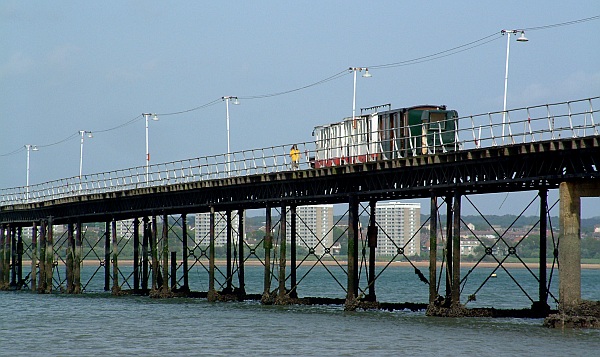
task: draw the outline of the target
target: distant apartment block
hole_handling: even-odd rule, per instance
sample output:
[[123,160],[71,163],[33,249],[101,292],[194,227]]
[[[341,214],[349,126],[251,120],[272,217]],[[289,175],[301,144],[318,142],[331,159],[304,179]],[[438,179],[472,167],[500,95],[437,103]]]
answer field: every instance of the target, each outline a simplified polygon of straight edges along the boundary
[[[314,251],[317,256],[322,256],[326,254],[332,254],[333,236],[333,205],[308,205],[306,206],[297,206],[296,211],[297,216],[296,223],[296,245],[305,248],[310,251]],[[291,238],[291,228],[290,224],[291,218],[289,211],[286,217],[286,241],[289,245]]]
[[[128,240],[132,238],[133,237],[134,227],[134,219],[130,219],[126,220],[116,221],[116,229],[117,237],[123,238]],[[141,233],[143,229],[140,229]]]
[[420,227],[420,203],[406,203],[393,201],[377,203],[375,211],[376,220],[379,227],[378,231],[377,242],[376,255],[393,255],[397,254],[400,247],[406,256],[420,255],[420,238],[417,232]]
[[[201,246],[208,246],[210,242],[210,213],[199,213],[195,215],[195,243]],[[225,211],[220,212],[215,212],[215,246],[226,246],[227,242],[227,220]],[[232,238],[234,242],[237,241],[239,226],[239,216],[237,215],[237,211],[232,211],[231,215],[232,219],[231,226],[232,224]],[[241,233],[245,238],[245,231]]]

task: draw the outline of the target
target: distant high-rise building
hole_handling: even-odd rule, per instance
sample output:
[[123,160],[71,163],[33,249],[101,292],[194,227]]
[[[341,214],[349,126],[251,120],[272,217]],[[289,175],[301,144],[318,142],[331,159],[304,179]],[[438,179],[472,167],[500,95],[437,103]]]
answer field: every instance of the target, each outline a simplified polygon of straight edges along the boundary
[[420,203],[406,203],[393,201],[387,202],[377,203],[375,213],[376,220],[379,227],[378,231],[376,255],[396,255],[401,249],[406,256],[420,255],[420,238],[417,232],[420,226]]
[[134,224],[134,219],[130,219],[126,220],[121,220],[116,222],[116,229],[117,237],[121,237],[126,239],[128,240],[132,238],[133,236],[134,229],[133,222]]
[[[305,206],[298,206],[296,209],[297,216],[296,223],[296,245],[305,248],[310,251],[313,250],[317,256],[322,256],[328,252],[332,254],[331,247],[333,244],[333,205],[309,205]],[[291,216],[288,210],[286,221],[287,221],[286,230],[286,242],[289,244],[291,240],[291,225],[290,227]]]
[[[210,213],[199,213],[195,215],[195,243],[202,246],[208,246],[210,242]],[[226,246],[227,242],[227,220],[225,211],[215,212],[215,246]],[[231,215],[232,219],[231,226],[232,224],[232,238],[234,242],[237,241],[239,226],[239,216],[237,215],[237,211],[232,211]],[[242,236],[245,237],[245,232],[241,232]]]

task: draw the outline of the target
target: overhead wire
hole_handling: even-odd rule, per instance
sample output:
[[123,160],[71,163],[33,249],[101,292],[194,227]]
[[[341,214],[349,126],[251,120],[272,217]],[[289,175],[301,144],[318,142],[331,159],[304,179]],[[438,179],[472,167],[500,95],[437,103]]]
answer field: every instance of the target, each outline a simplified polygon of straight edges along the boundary
[[295,92],[316,86],[342,77],[349,74],[348,70],[343,70],[331,76],[319,81],[300,87],[290,90],[279,92],[268,94],[257,95],[247,96],[241,96],[237,98],[241,99],[246,100],[268,98],[278,96]]
[[566,26],[596,20],[600,19],[600,15],[590,17],[576,20],[560,23],[549,25],[525,28],[524,28],[520,30],[527,31],[533,31],[558,27]]
[[477,40],[458,46],[442,51],[432,54],[411,59],[392,63],[379,65],[367,66],[370,69],[376,69],[391,68],[395,67],[411,65],[429,61],[445,57],[469,50],[476,47],[480,46],[498,39],[499,32],[494,33],[486,36]]

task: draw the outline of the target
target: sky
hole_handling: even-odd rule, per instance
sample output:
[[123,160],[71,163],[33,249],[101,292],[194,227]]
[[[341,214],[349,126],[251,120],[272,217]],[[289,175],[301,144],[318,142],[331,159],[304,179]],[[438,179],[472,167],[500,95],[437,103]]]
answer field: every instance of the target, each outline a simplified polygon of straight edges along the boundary
[[[352,115],[353,82],[348,67],[370,67],[371,78],[357,77],[356,108],[391,103],[393,108],[425,104],[444,104],[464,115],[502,110],[507,38],[499,34],[502,29],[526,29],[527,43],[511,42],[507,108],[513,108],[600,96],[600,19],[562,26],[550,26],[600,15],[598,0],[570,2],[558,1],[322,1],[191,1],[183,2],[147,1],[2,1],[0,9],[0,189],[26,185],[26,144],[37,145],[40,151],[30,152],[30,184],[79,175],[80,151],[79,130],[93,131],[93,137],[84,139],[83,174],[145,165],[145,123],[140,113],[170,114],[150,122],[149,141],[152,164],[227,152],[225,104],[220,97],[239,96],[240,106],[230,106],[230,135],[232,151],[310,141],[313,127],[335,122]],[[480,198],[482,210],[493,214],[520,213],[510,202],[520,194],[504,195],[500,198]],[[379,65],[398,63],[442,52],[486,38],[465,50],[430,60],[384,68]],[[600,216],[598,200],[586,198],[582,216]],[[341,75],[316,86],[307,86],[336,75]],[[290,91],[283,95],[263,96]]]

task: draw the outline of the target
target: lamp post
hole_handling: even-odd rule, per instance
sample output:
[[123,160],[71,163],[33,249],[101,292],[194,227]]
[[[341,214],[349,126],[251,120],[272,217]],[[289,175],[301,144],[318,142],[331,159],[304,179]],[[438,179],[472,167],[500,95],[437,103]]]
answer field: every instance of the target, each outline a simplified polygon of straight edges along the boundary
[[149,148],[148,139],[149,135],[148,134],[149,120],[148,120],[151,115],[153,121],[157,121],[159,120],[157,115],[156,114],[146,113],[142,113],[142,114],[145,118],[145,134],[146,162],[146,182],[150,181],[149,180],[149,163],[150,159]]
[[520,32],[521,34],[519,38],[517,38],[517,42],[527,42],[528,40],[524,34],[524,30],[501,30],[501,35],[507,35],[507,43],[505,71],[504,92],[503,108],[502,125],[502,140],[504,141],[505,130],[506,116],[507,90],[508,77],[509,63],[510,41],[511,34],[516,34]]
[[[355,114],[356,110],[356,73],[359,72],[365,71],[362,75],[362,77],[367,78],[373,76],[369,73],[368,68],[364,67],[350,67],[349,70],[353,72],[353,94],[352,111],[353,129],[357,128],[356,127],[356,118]],[[353,153],[355,149],[354,145],[354,141],[355,139],[353,134],[352,136],[351,134],[352,148]]]
[[222,98],[226,103],[226,120],[227,142],[227,172],[229,177],[230,171],[230,157],[231,153],[230,146],[230,126],[229,105],[229,101],[233,99],[233,104],[238,105],[239,103],[238,97],[234,96],[223,96]]
[[29,187],[30,167],[30,151],[38,151],[38,149],[36,145],[26,144],[25,147],[27,152],[26,161],[26,198],[29,199]]
[[80,156],[79,175],[79,179],[81,183],[82,177],[82,171],[83,157],[84,137],[87,135],[88,138],[93,138],[92,132],[90,131],[80,130],[79,132],[81,137],[80,144]]

